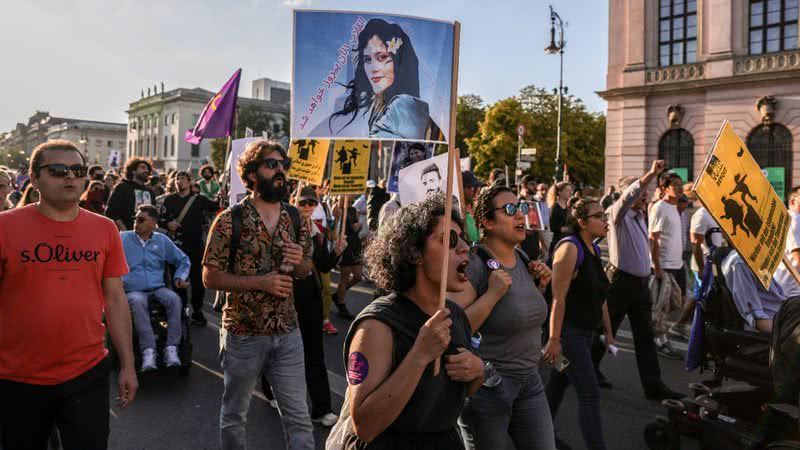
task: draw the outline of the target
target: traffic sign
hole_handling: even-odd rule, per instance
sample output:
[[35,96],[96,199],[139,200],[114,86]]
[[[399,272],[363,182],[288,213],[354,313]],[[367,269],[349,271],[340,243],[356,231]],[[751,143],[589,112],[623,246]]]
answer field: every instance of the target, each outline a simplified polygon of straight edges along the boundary
[[531,165],[531,162],[529,161],[518,161],[517,164],[517,168],[520,169],[530,169]]
[[521,149],[521,155],[525,155],[536,156],[537,152],[537,149],[535,148],[525,148]]
[[520,137],[522,137],[524,135],[525,129],[524,125],[520,124],[519,123],[517,130],[519,138]]

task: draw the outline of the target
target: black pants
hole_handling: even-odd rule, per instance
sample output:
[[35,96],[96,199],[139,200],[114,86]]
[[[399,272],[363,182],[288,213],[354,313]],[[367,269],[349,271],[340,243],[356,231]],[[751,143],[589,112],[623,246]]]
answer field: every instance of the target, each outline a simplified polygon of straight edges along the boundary
[[65,383],[49,386],[35,385],[4,380],[0,380],[0,440],[3,450],[34,449],[32,450],[46,449],[54,424],[57,426],[64,450],[106,450],[109,433],[109,377],[110,365],[107,358],[83,374]]
[[[201,242],[196,245],[186,245],[180,248],[190,259],[191,265],[189,277],[191,293],[191,302],[193,311],[201,311],[203,306],[205,294],[205,289],[202,278],[202,261],[204,249]],[[179,293],[186,304],[186,290],[181,289]]]
[[[650,294],[646,277],[637,277],[618,270],[611,280],[607,298],[607,305],[612,329],[615,336],[623,318],[628,315],[634,342],[637,364],[642,385],[645,390],[657,388],[661,381],[661,375],[651,323],[652,308]],[[605,346],[596,338],[592,350],[593,363],[597,369],[605,353]]]
[[[314,420],[332,411],[330,389],[324,355],[322,323],[323,323],[322,306],[322,292],[314,277],[319,275],[313,274],[305,279],[294,281],[294,302],[304,347],[305,374],[307,386],[312,405],[311,416]],[[266,378],[262,377],[262,389],[268,398],[273,399]]]

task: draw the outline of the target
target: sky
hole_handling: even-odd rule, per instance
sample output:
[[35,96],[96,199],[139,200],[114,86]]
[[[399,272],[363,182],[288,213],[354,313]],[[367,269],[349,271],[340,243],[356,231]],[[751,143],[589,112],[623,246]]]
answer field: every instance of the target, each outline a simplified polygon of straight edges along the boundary
[[[293,8],[384,12],[462,22],[458,95],[479,94],[488,104],[517,94],[520,88],[530,84],[551,89],[558,86],[558,56],[543,53],[550,40],[549,2],[541,0],[397,0],[393,1],[321,0],[0,0],[0,54],[4,63],[0,67],[0,132],[11,130],[17,122],[23,122],[38,109],[48,111],[54,116],[127,123],[127,106],[140,97],[141,90],[164,82],[166,89],[200,87],[216,92],[239,66],[243,69],[240,96],[251,97],[251,80],[265,77],[291,82],[292,34],[292,12]],[[604,0],[551,0],[554,7],[567,24],[565,33],[564,84],[593,111],[604,112],[607,104],[594,93],[604,89],[607,63],[608,5]]]

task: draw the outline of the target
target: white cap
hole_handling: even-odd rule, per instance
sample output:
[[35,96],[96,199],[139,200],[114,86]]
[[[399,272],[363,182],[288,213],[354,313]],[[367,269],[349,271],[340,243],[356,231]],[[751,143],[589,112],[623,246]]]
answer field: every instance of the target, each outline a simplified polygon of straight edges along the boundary
[[370,179],[370,180],[367,181],[366,186],[368,188],[374,188],[376,187],[376,183],[375,181]]

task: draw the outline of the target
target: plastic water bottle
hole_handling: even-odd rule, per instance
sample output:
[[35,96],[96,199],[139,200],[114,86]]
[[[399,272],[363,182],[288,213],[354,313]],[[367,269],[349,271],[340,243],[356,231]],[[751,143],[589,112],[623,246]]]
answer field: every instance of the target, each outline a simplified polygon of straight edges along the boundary
[[[487,361],[484,365],[485,369],[485,380],[483,386],[491,388],[496,387],[500,382],[502,378],[497,372],[491,362]],[[474,351],[479,348],[481,341],[481,337],[480,333],[477,333],[471,337],[471,345]]]

